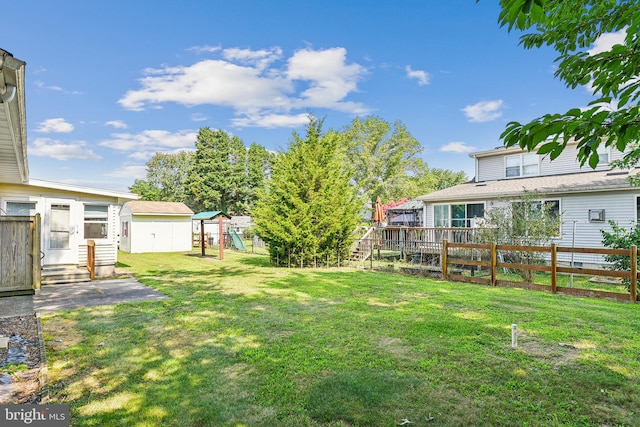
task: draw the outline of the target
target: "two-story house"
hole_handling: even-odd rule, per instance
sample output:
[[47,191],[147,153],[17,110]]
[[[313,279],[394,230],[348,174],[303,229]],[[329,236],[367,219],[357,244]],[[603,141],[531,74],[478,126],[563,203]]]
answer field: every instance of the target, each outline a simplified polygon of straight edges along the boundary
[[499,147],[492,150],[471,153],[470,157],[475,160],[475,178],[469,182],[418,197],[424,203],[423,220],[426,227],[474,227],[487,211],[522,195],[525,190],[539,194],[542,202],[548,204],[559,213],[562,224],[555,242],[558,246],[589,247],[602,247],[601,229],[610,230],[609,220],[616,221],[620,226],[629,227],[638,220],[640,209],[640,188],[631,186],[627,178],[640,172],[638,168],[629,170],[612,169],[608,162],[622,157],[623,153],[605,148],[599,150],[600,162],[595,171],[587,166],[581,168],[577,160],[576,144],[568,144],[562,154],[552,162],[548,157],[514,148]]

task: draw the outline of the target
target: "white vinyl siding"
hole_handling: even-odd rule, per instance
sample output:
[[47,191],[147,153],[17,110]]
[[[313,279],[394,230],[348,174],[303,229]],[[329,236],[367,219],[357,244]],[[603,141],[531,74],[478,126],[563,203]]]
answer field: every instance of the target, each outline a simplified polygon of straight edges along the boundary
[[[541,156],[531,153],[519,153],[537,156],[539,160],[538,173],[532,174],[536,167],[532,164],[528,168],[525,160],[524,175],[519,176],[533,176],[538,175],[542,176],[557,175],[572,173],[587,172],[593,170],[586,164],[581,168],[577,159],[577,151],[575,145],[569,145],[565,149],[557,158],[551,161],[548,155]],[[504,150],[496,150],[496,155],[478,158],[477,161],[478,169],[476,181],[488,181],[509,178],[506,174],[507,163],[514,163],[513,168],[515,174],[517,159],[518,154],[506,154]],[[596,170],[605,170],[610,169],[609,162],[623,158],[624,154],[615,149],[599,146],[598,151],[601,157]],[[514,156],[511,160],[507,160],[510,156]]]
[[502,179],[504,178],[504,161],[503,156],[493,156],[489,157],[478,158],[478,174],[477,181],[488,181]]
[[[0,189],[0,207],[6,211],[7,203],[20,202],[35,203],[35,213],[41,214],[43,227],[45,223],[45,209],[48,199],[68,198],[73,205],[79,205],[78,212],[78,217],[72,216],[70,220],[78,230],[81,236],[83,228],[83,206],[87,204],[108,206],[108,224],[109,230],[107,239],[96,239],[96,266],[102,266],[106,274],[113,274],[117,258],[118,217],[119,207],[115,198],[107,196],[73,192],[30,185],[12,184],[1,184]],[[78,256],[76,261],[78,265],[86,265],[86,240],[81,238],[77,248]],[[47,250],[46,246],[42,243],[43,250]]]
[[[601,230],[611,231],[609,220],[613,220],[622,226],[629,227],[636,216],[636,199],[637,193],[631,192],[613,192],[609,193],[590,193],[579,195],[562,196],[562,237],[555,242],[561,246],[571,246],[573,239],[573,226],[575,220],[575,247],[602,247],[602,237]],[[604,209],[605,222],[589,222],[589,210]]]

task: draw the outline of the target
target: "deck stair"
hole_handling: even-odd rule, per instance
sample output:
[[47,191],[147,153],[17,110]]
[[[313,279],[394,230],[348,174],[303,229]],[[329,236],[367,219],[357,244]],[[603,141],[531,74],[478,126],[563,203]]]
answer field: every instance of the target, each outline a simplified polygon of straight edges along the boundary
[[73,265],[66,266],[43,267],[41,275],[41,284],[46,285],[61,284],[76,283],[91,282],[91,277],[90,273],[86,268]]
[[363,261],[367,259],[372,255],[373,250],[372,240],[370,240],[374,238],[374,233],[375,227],[370,227],[363,236],[354,243],[350,258],[351,261]]

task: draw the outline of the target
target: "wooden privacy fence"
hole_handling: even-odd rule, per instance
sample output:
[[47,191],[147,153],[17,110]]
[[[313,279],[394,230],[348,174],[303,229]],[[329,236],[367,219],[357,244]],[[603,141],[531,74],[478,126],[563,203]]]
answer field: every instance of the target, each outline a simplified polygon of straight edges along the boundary
[[40,266],[40,214],[31,217],[19,216],[0,216],[0,296],[5,296],[25,294],[33,294],[35,290],[40,288],[41,271]]
[[[461,243],[442,241],[441,261],[442,269],[442,278],[448,280],[461,281],[499,286],[517,287],[586,296],[593,296],[618,299],[629,299],[634,304],[637,300],[637,247],[633,246],[629,249],[589,248],[581,248],[559,247],[553,244],[549,247],[544,246],[523,246],[499,245],[495,243],[486,244]],[[614,292],[558,286],[558,273],[600,276],[629,279],[629,293]],[[609,255],[628,256],[630,260],[630,269],[626,271],[613,270],[605,268],[577,268],[573,265],[566,266],[558,265],[558,253]],[[546,272],[550,274],[551,284],[547,285],[526,282],[516,283],[498,278],[498,272],[500,268],[527,271]],[[543,263],[524,263],[508,262],[498,256],[499,251],[514,251],[528,253],[542,253],[547,261]],[[471,273],[483,269],[489,270],[489,277],[466,276],[461,273],[460,269],[454,270],[452,266],[470,267]],[[464,249],[482,251],[486,256],[471,257],[460,256]]]

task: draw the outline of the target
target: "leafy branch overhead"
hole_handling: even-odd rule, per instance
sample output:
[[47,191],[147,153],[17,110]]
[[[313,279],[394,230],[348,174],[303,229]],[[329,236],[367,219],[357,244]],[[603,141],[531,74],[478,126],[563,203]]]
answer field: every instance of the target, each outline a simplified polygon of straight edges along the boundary
[[[578,145],[578,159],[582,165],[589,164],[593,169],[598,164],[599,158],[597,151],[601,144],[628,154],[616,166],[625,167],[633,166],[640,161],[640,147],[636,144],[640,136],[640,113],[638,102],[640,95],[640,11],[637,0],[564,0],[501,0],[500,25],[511,31],[516,30],[523,32],[520,38],[521,45],[527,49],[550,46],[558,52],[556,77],[563,81],[569,89],[586,86],[594,93],[594,99],[584,108],[577,106],[563,113],[548,113],[525,124],[516,121],[509,123],[501,136],[507,147],[516,146],[543,154],[548,154],[552,160],[559,156],[569,141],[575,140]],[[619,33],[625,41],[615,45],[609,50],[600,51],[594,47],[599,38],[610,33]]]

